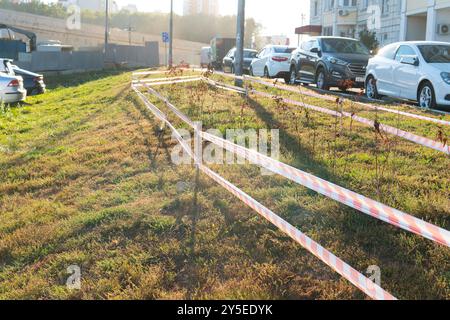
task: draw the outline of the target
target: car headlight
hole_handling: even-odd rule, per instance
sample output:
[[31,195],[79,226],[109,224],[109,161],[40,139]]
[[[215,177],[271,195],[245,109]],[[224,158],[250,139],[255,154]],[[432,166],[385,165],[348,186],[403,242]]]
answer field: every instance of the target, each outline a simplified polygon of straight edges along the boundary
[[328,57],[327,60],[331,63],[333,64],[345,66],[348,65],[348,62],[332,57]]
[[446,72],[442,72],[441,75],[441,76],[445,83],[446,82],[448,84],[450,84],[450,73]]

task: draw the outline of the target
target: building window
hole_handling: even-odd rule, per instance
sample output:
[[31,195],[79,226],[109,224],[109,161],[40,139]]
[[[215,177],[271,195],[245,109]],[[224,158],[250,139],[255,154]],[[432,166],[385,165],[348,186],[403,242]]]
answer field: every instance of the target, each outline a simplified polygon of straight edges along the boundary
[[327,27],[324,27],[323,30],[323,36],[332,36],[333,34],[333,27],[331,26]]
[[387,14],[389,13],[390,9],[390,1],[388,0],[382,0],[382,14],[386,15]]
[[314,16],[318,16],[318,1],[315,1],[314,4]]

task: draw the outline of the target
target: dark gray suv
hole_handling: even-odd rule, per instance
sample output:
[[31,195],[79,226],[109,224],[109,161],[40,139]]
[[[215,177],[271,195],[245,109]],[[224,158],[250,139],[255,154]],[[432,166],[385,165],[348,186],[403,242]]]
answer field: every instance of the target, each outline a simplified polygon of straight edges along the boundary
[[354,39],[338,37],[313,37],[302,43],[300,47],[292,53],[290,71],[290,84],[299,83],[309,84],[316,83],[319,89],[327,90],[331,87],[338,87],[342,90],[346,90],[352,87],[364,88],[366,68],[370,57],[370,51],[359,41]]

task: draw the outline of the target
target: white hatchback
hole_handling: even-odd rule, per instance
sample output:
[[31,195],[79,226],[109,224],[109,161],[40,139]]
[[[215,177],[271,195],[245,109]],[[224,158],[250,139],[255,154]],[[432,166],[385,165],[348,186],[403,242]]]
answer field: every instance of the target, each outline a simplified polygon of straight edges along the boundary
[[290,79],[290,61],[291,53],[296,49],[288,46],[274,45],[268,45],[262,50],[252,62],[250,68],[250,75],[255,76],[263,76],[267,78],[284,78],[287,84]]
[[384,96],[417,101],[422,108],[435,108],[439,105],[446,106],[450,106],[450,43],[442,42],[399,42],[387,46],[381,49],[377,55],[369,60],[366,75],[366,94],[368,98],[377,99]]

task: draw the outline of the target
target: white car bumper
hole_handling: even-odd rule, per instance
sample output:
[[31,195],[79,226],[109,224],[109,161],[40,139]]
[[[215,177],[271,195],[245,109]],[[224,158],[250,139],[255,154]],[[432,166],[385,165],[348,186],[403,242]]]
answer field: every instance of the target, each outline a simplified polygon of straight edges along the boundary
[[0,100],[4,103],[13,103],[20,102],[25,100],[27,96],[27,91],[24,89],[17,89],[13,90],[10,90],[3,92],[0,93]]
[[271,60],[269,63],[269,72],[271,77],[274,77],[281,76],[284,74],[288,74],[290,70],[290,65],[289,60],[285,62],[278,62]]
[[440,105],[450,106],[450,85],[442,81],[437,84],[434,84],[434,88],[436,97],[436,102],[439,106]]

